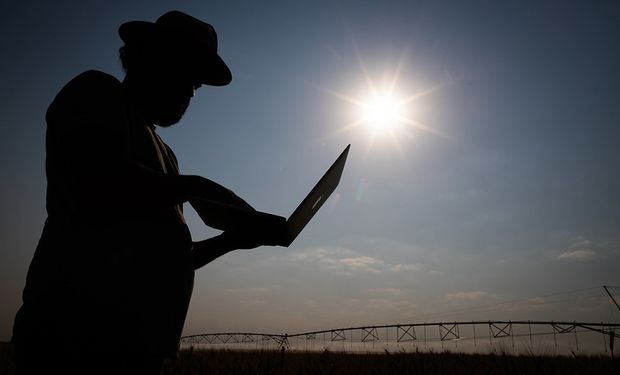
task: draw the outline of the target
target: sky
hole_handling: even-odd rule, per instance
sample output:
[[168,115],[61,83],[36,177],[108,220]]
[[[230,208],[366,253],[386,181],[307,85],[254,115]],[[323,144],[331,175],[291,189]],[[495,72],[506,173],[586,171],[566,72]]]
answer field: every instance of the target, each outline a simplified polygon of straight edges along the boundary
[[[620,146],[620,4],[616,2],[529,1],[509,2],[487,1],[173,1],[4,1],[0,7],[0,104],[0,166],[3,177],[0,192],[0,340],[9,340],[25,276],[45,220],[45,110],[55,95],[73,76],[93,68],[123,78],[117,52],[122,43],[116,31],[121,23],[132,20],[153,21],[167,10],[178,9],[212,24],[218,33],[219,51],[234,75],[229,87],[201,87],[181,123],[159,133],[177,154],[182,173],[202,175],[226,185],[260,210],[288,216],[347,144],[353,145],[338,189],[290,248],[267,247],[230,253],[199,270],[185,328],[185,334],[232,331],[291,332],[369,324],[403,323],[449,319],[556,319],[618,322],[620,315],[600,286],[609,284],[614,295],[620,295]],[[385,118],[368,119],[377,97],[399,103],[388,127],[376,127]],[[195,241],[215,235],[186,205],[186,216]]]

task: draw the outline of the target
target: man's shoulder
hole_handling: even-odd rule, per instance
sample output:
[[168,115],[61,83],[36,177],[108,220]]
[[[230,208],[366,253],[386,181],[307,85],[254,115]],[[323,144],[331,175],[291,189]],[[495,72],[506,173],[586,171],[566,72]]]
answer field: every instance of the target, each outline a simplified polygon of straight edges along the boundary
[[75,77],[66,84],[56,96],[76,96],[76,99],[84,98],[88,98],[89,96],[104,97],[111,95],[118,95],[121,89],[121,83],[118,79],[111,75],[97,70],[88,70]]
[[47,113],[48,120],[57,116],[64,116],[81,113],[106,112],[119,105],[121,100],[122,87],[120,81],[113,76],[103,72],[94,70],[90,70],[80,74],[68,82],[60,91],[49,106]]
[[104,88],[120,88],[121,82],[115,77],[107,73],[96,70],[88,70],[78,75],[71,80],[67,85],[92,86]]

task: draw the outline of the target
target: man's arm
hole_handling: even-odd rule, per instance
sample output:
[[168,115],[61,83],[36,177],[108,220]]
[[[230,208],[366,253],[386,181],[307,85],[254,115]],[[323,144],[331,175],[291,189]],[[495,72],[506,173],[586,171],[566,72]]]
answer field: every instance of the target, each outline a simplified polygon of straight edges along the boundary
[[252,249],[262,246],[281,246],[286,243],[287,238],[286,223],[286,218],[271,215],[272,217],[266,220],[264,216],[259,216],[260,220],[264,220],[263,225],[258,225],[251,228],[244,228],[237,230],[229,230],[219,235],[200,242],[194,242],[192,252],[194,269],[198,269],[225,254],[231,251],[239,249]]
[[102,210],[115,210],[119,207],[141,209],[145,209],[180,204],[192,200],[218,202],[226,206],[241,210],[254,210],[251,206],[232,191],[217,183],[203,177],[194,175],[179,175],[167,174],[151,169],[123,156],[125,150],[113,150],[106,160],[101,160],[96,156],[86,151],[79,153],[80,157],[74,159],[71,164],[71,171],[65,174],[66,178],[64,185],[70,195],[79,202],[89,203],[83,207],[88,206]]
[[177,175],[165,174],[134,163],[129,166],[130,170],[127,175],[127,183],[124,188],[136,199],[142,200],[145,205],[174,204],[180,204],[190,201],[211,201],[239,210],[255,210],[249,204],[229,189],[215,182],[203,177],[194,175]]
[[236,250],[223,234],[201,241],[193,243],[193,249],[192,253],[193,267],[196,270],[211,262],[221,256],[231,251]]
[[90,71],[78,76],[64,87],[51,104],[46,115],[48,126],[47,136],[48,166],[51,180],[62,189],[78,211],[85,209],[99,214],[112,213],[135,209],[140,210],[178,204],[194,199],[206,199],[225,203],[236,207],[249,208],[248,204],[229,190],[214,182],[198,176],[174,175],[159,172],[138,163],[133,155],[134,150],[131,141],[130,127],[135,126],[128,117],[120,83],[114,78],[103,73]]

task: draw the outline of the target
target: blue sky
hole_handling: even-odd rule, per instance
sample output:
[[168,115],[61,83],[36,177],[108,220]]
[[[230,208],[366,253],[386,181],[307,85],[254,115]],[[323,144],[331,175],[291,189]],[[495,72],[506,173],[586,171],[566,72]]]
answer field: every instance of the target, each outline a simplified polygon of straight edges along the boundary
[[[620,137],[620,6],[615,2],[487,2],[356,1],[269,2],[137,1],[131,2],[5,1],[0,7],[1,51],[0,167],[3,174],[0,217],[0,340],[8,340],[28,266],[45,220],[44,112],[55,94],[72,77],[87,69],[98,69],[122,78],[117,52],[121,44],[116,27],[129,20],[153,20],[166,11],[177,8],[213,24],[219,35],[220,53],[233,71],[233,84],[224,88],[202,87],[181,124],[159,133],[175,149],[183,173],[203,175],[226,185],[260,209],[287,217],[345,146],[352,143],[349,160],[337,192],[290,248],[265,248],[228,254],[198,272],[185,333],[233,330],[273,331],[277,332],[365,324],[397,323],[438,318],[612,320],[618,318],[599,285],[620,285],[617,268],[620,263],[620,152],[617,144]],[[407,105],[405,116],[430,128],[408,127],[410,135],[395,130],[395,137],[373,136],[364,125],[342,130],[360,118],[360,108],[341,97],[363,100],[370,92],[369,79],[378,89],[398,72],[395,89],[404,98],[424,93]],[[187,206],[187,216],[195,240],[214,235]],[[553,293],[578,290],[564,298]]]

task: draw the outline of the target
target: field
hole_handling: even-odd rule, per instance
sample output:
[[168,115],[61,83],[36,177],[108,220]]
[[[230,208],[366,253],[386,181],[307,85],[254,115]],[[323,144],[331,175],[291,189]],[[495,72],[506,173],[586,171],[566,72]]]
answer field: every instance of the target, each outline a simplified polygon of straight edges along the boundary
[[[166,363],[162,375],[243,374],[278,374],[316,375],[325,374],[354,374],[358,375],[373,374],[615,374],[620,374],[620,359],[600,356],[514,356],[503,354],[464,354],[441,352],[352,354],[339,352],[236,351],[226,350],[185,350],[180,353],[178,361]],[[0,343],[0,374],[12,375],[14,371],[11,358],[11,348],[7,343]]]
[[338,352],[322,352],[232,351],[183,351],[177,363],[167,365],[164,374],[360,374],[541,374],[620,374],[620,360],[598,357],[562,357],[491,355],[481,355],[442,353],[395,353],[373,354],[350,354]]

